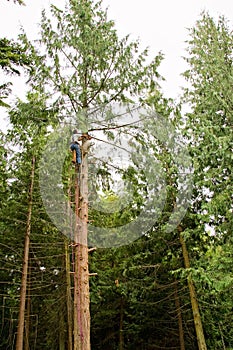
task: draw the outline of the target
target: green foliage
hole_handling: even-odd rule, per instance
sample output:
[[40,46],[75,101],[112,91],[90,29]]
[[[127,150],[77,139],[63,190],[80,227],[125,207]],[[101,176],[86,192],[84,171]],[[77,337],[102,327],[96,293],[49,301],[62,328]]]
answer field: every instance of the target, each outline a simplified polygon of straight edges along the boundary
[[26,55],[25,56],[25,51],[19,43],[3,38],[4,39],[0,39],[0,66],[3,70],[5,72],[9,74],[15,74],[19,75],[21,73],[20,72],[17,67],[22,67],[28,65],[29,61]]
[[160,54],[147,66],[145,62],[148,54],[148,50],[139,53],[139,41],[130,42],[128,36],[119,40],[112,20],[107,20],[107,12],[101,9],[102,1],[95,2],[79,0],[68,4],[64,12],[52,5],[51,10],[53,21],[42,12],[40,47],[32,45],[25,36],[22,36],[23,43],[27,45],[30,56],[34,57],[34,68],[31,78],[31,82],[35,88],[52,89],[59,103],[66,104],[66,114],[100,103],[107,103],[118,100],[125,100],[129,97],[135,96],[148,90],[152,81],[158,86],[157,81],[159,77],[157,68],[162,58]]
[[[191,31],[191,38],[189,42],[189,51],[190,56],[187,60],[190,65],[190,70],[184,74],[192,85],[192,90],[186,92],[186,99],[192,103],[193,107],[193,112],[187,115],[188,119],[187,127],[190,131],[189,136],[191,143],[191,151],[195,161],[196,186],[197,190],[196,195],[196,205],[204,222],[214,226],[217,232],[226,233],[232,224],[229,215],[231,211],[232,179],[232,146],[233,142],[231,129],[233,122],[232,118],[233,102],[231,93],[233,72],[232,67],[232,58],[233,38],[224,18],[220,18],[217,24],[207,14],[203,14],[202,18],[197,22],[197,26]],[[198,205],[198,197],[202,203]]]
[[[143,348],[149,348],[155,343],[159,346],[177,346],[179,349],[179,338],[174,335],[177,329],[173,278],[161,263],[162,256],[166,253],[166,243],[161,241],[162,236],[157,233],[154,237],[146,238],[141,239],[129,246],[116,249],[98,250],[93,255],[90,260],[92,270],[99,273],[97,279],[91,280],[92,320],[92,343],[95,349],[118,349],[120,333],[123,332],[124,344],[124,348],[128,349]],[[123,325],[119,322],[123,317]],[[189,343],[187,335],[187,344]]]
[[[27,56],[26,56],[24,48],[18,43],[7,39],[3,37],[0,41],[0,67],[5,73],[9,74],[13,74],[20,75],[19,67],[29,67],[30,62]],[[10,87],[11,83],[0,84],[0,106],[5,107],[9,107],[9,105],[4,102],[3,99],[7,98],[7,97],[11,91]]]

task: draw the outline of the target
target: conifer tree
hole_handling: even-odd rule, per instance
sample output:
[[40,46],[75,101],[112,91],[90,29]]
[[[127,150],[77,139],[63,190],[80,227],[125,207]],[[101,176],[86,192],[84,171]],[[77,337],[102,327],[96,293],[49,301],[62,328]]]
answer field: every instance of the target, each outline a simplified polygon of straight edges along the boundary
[[[130,41],[128,36],[122,39],[118,38],[113,21],[107,19],[107,12],[102,9],[102,1],[79,0],[70,2],[63,11],[52,5],[51,9],[52,19],[43,11],[41,25],[40,46],[34,45],[27,40],[26,36],[22,36],[22,40],[28,48],[28,53],[34,60],[34,69],[31,73],[30,81],[32,86],[53,96],[51,101],[60,111],[61,115],[66,121],[67,117],[73,117],[73,123],[80,125],[80,111],[84,112],[84,122],[83,133],[88,131],[90,123],[88,112],[88,108],[110,103],[114,101],[126,101],[133,98],[139,99],[139,93],[143,98],[143,93],[156,86],[158,78],[157,68],[162,58],[160,54],[149,65],[145,63],[148,52],[145,50],[139,53],[139,41]],[[81,282],[77,280],[77,286],[81,283],[74,295],[81,293],[82,307],[81,315],[76,301],[75,318],[83,320],[80,324],[74,323],[74,350],[83,349],[84,343],[86,350],[90,349],[89,304],[88,290],[83,298],[82,294],[88,284],[88,274],[87,243],[81,246],[80,255],[76,254],[76,268],[82,261],[86,263],[80,270],[85,272],[84,278],[80,278]],[[87,182],[84,181],[81,191],[82,202],[79,206],[81,207],[82,227],[81,237],[83,242],[87,242]],[[88,168],[83,157],[82,173],[86,180]],[[76,271],[75,282],[78,277]]]
[[[219,300],[215,291],[218,284],[213,273],[213,279],[203,271],[203,264],[207,269],[206,260],[211,255],[211,261],[215,261],[214,252],[218,255],[218,251],[227,241],[225,261],[227,265],[229,251],[227,247],[231,244],[230,234],[232,226],[232,142],[232,111],[233,103],[231,91],[232,87],[232,62],[233,37],[226,19],[222,17],[215,21],[208,13],[203,13],[194,28],[190,29],[190,36],[187,50],[189,55],[186,59],[190,67],[184,74],[191,86],[185,92],[185,101],[190,103],[192,111],[186,114],[187,122],[186,134],[190,143],[190,149],[194,162],[194,193],[190,216],[186,218],[184,236],[191,256],[191,260],[196,268],[196,272],[192,274],[198,287],[199,301],[208,299],[209,292],[205,295],[204,290],[200,285],[204,286]],[[221,324],[216,331],[213,327],[211,317],[208,321],[203,310],[205,320],[204,329],[209,332],[206,338],[208,347],[222,348],[227,346],[229,332],[224,332]],[[231,283],[227,275],[221,278]],[[210,309],[214,302],[212,298],[209,302]],[[227,300],[229,296],[225,289]],[[209,317],[211,312],[206,311]],[[214,334],[215,340],[211,341]]]

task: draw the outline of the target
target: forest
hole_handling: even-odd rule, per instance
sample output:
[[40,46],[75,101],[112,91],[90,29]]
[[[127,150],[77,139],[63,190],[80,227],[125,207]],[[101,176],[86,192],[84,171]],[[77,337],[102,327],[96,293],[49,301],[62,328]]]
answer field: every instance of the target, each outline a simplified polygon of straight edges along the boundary
[[[9,82],[0,83],[0,101],[1,121],[5,113],[10,126],[7,131],[0,130],[0,299],[0,350],[150,350],[155,349],[206,350],[233,350],[233,276],[232,272],[233,188],[232,182],[233,148],[233,32],[226,17],[212,18],[208,12],[202,12],[194,27],[187,30],[186,53],[184,59],[189,67],[182,73],[188,83],[178,101],[164,96],[160,84],[163,78],[158,71],[164,56],[160,52],[150,61],[148,49],[141,49],[140,40],[131,40],[130,36],[120,37],[101,0],[69,0],[64,10],[52,5],[49,13],[43,11],[41,15],[40,38],[31,42],[22,29],[16,41],[0,37],[0,69]],[[72,154],[69,149],[71,133],[76,127],[82,131],[82,163],[80,167],[72,164]],[[14,103],[8,102],[12,92],[12,76],[26,76],[27,91],[24,101],[18,97]],[[85,145],[87,134],[91,137],[86,150]],[[24,1],[14,1],[16,6],[22,6]]]

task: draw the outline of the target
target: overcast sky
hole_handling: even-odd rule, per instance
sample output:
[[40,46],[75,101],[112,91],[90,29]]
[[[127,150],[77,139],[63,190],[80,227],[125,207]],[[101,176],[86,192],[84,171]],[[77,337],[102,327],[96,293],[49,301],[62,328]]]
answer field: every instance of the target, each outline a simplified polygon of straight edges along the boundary
[[[165,58],[159,70],[166,80],[162,87],[166,96],[176,98],[180,92],[180,86],[185,85],[180,75],[186,68],[185,63],[182,57],[185,53],[185,42],[188,38],[188,28],[193,26],[203,10],[207,10],[216,20],[222,14],[229,20],[232,26],[233,18],[233,0],[147,0],[142,1],[134,0],[103,0],[104,6],[108,7],[109,19],[115,20],[117,29],[120,36],[131,34],[132,38],[139,38],[143,47],[149,46],[151,57],[156,55],[160,51],[164,52]],[[0,0],[0,37],[16,38],[19,32],[20,26],[23,26],[26,32],[31,39],[35,38],[38,31],[38,25],[42,8],[47,8],[51,2],[60,7],[65,4],[65,0],[25,0],[26,6],[15,5],[12,1]],[[23,90],[18,82],[16,88],[17,93],[22,98]]]

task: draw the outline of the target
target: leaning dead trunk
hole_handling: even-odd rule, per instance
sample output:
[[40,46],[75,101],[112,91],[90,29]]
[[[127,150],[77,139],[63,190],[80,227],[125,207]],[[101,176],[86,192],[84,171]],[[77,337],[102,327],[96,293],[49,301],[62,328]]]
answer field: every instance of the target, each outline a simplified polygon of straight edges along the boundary
[[25,307],[27,288],[28,265],[29,253],[30,236],[31,230],[31,220],[33,200],[33,192],[35,173],[35,157],[33,156],[32,160],[32,164],[30,180],[31,180],[29,189],[28,208],[27,220],[25,238],[24,249],[24,253],[22,273],[21,283],[20,296],[20,304],[18,322],[17,334],[16,343],[16,350],[23,350],[23,341],[24,329],[25,311]]
[[[197,337],[198,349],[201,350],[207,350],[204,334],[203,329],[198,303],[195,290],[194,284],[192,280],[191,274],[189,274],[188,277],[188,285],[189,289],[192,308],[194,321],[195,328]],[[180,237],[180,241],[182,248],[183,255],[185,268],[189,269],[190,268],[190,264],[188,252],[185,241],[182,235],[182,229],[183,228],[179,227]]]

